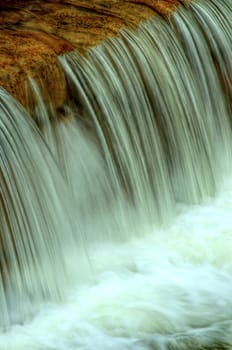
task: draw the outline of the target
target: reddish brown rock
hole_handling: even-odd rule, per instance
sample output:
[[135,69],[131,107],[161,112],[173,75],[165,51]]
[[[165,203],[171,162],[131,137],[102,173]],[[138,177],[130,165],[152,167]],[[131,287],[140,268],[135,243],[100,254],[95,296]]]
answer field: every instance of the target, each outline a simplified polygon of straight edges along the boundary
[[[64,47],[67,47],[63,41],[60,44],[59,40],[52,40],[51,36],[43,33],[27,31],[18,29],[17,31],[5,29],[6,30],[0,30],[0,65],[1,69],[0,84],[14,96],[24,105],[27,106],[27,78],[30,77],[36,80],[40,87],[45,86],[51,99],[57,107],[62,106],[66,97],[66,84],[64,74],[57,60],[56,55],[62,53]],[[48,95],[44,93],[43,99],[46,101]],[[69,44],[68,49],[71,47]]]
[[66,85],[65,78],[56,56],[75,49],[84,54],[89,48],[98,44],[107,37],[116,36],[122,27],[136,27],[141,22],[157,14],[166,15],[175,10],[178,0],[49,0],[0,0],[0,85],[4,87],[24,105],[28,108],[27,95],[27,81],[28,77],[34,78],[44,92],[43,97],[45,103],[49,97],[57,108],[62,106],[66,98]]

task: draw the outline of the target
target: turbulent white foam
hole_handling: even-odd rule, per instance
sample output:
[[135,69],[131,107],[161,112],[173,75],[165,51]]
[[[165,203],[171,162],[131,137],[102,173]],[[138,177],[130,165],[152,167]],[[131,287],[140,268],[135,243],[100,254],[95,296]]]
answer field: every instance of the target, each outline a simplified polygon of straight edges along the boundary
[[232,182],[230,178],[224,185],[216,199],[200,206],[178,208],[180,212],[175,221],[167,230],[149,232],[144,237],[128,241],[124,244],[100,246],[91,260],[94,274],[91,280],[73,288],[63,305],[45,305],[37,316],[27,324],[14,326],[10,331],[0,335],[0,350],[43,350],[104,349],[137,350],[159,348],[164,349],[166,344],[175,347],[205,345],[209,346],[216,343],[231,343],[232,317],[232,264],[231,260],[232,244],[231,214],[232,208]]

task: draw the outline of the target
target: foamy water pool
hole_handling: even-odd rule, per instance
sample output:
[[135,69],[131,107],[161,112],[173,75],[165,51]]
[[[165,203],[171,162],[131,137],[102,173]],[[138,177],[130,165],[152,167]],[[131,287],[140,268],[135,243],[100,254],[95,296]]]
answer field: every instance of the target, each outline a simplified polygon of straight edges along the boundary
[[[31,319],[24,324],[16,325],[9,330],[0,334],[0,350],[9,350],[128,350],[163,349],[171,345],[178,348],[189,348],[196,346],[223,343],[232,343],[232,227],[232,181],[228,180],[224,185],[216,198],[200,205],[178,208],[179,213],[168,229],[150,231],[144,236],[121,243],[96,247],[94,251],[89,253],[92,272],[90,276],[70,289],[66,299],[62,304],[47,304]],[[80,267],[76,266],[76,272]]]

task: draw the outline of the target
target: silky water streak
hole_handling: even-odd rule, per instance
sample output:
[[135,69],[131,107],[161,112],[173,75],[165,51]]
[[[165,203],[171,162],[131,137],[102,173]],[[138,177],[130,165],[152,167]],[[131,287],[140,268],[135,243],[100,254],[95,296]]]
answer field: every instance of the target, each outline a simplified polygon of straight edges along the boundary
[[[39,131],[23,108],[2,90],[0,96],[1,193],[2,271],[1,307],[5,326],[14,323],[14,309],[25,320],[33,311],[33,305],[38,300],[50,304],[46,313],[41,302],[41,312],[31,320],[0,335],[0,349],[15,350],[54,349],[59,350],[82,349],[140,350],[231,346],[232,312],[232,266],[230,259],[232,248],[231,212],[232,208],[231,158],[232,4],[231,0],[184,2],[172,16],[166,19],[158,17],[143,24],[136,30],[123,30],[117,38],[109,39],[89,51],[85,58],[76,52],[59,57],[69,85],[70,99],[64,108],[65,122],[60,121],[55,111],[44,106],[35,83],[31,81],[33,93],[38,96],[38,105],[33,117],[43,126],[43,134]],[[78,283],[80,274],[85,275],[84,283]]]
[[25,318],[27,311],[25,304],[30,304],[30,296],[36,302],[43,300],[42,296],[45,295],[58,300],[63,291],[57,285],[65,283],[64,262],[62,250],[62,245],[68,240],[72,238],[72,224],[67,209],[69,204],[66,191],[66,186],[50,151],[24,109],[5,92],[0,90],[0,117],[1,171],[1,198],[0,202],[1,220],[0,226],[1,236],[1,325],[6,325],[10,323],[12,317],[11,312],[18,314],[20,318]]

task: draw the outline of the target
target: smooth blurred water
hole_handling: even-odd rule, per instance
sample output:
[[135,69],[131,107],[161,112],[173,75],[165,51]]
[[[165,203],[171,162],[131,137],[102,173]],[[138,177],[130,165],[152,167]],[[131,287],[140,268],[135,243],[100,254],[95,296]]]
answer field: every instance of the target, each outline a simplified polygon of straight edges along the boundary
[[[123,30],[118,38],[110,39],[93,49],[84,58],[76,52],[59,58],[69,85],[70,97],[62,113],[44,105],[36,83],[30,79],[32,93],[37,97],[38,105],[31,115],[4,90],[0,89],[0,197],[1,265],[0,298],[0,350],[130,350],[220,348],[232,345],[232,224],[231,98],[232,0],[194,2],[180,7],[172,17],[166,19],[156,18],[140,26],[137,31]],[[33,117],[42,128],[42,133],[34,122]]]

